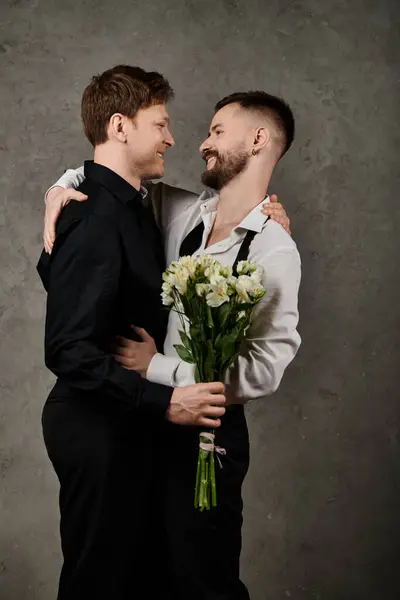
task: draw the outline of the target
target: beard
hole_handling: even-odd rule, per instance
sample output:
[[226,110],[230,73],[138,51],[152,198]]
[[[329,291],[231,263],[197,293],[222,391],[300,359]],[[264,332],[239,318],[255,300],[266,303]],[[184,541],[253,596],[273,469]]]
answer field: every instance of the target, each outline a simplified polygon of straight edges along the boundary
[[246,169],[246,167],[250,158],[243,145],[238,145],[236,149],[228,151],[224,154],[209,153],[208,156],[215,156],[216,160],[215,165],[210,169],[203,172],[201,176],[201,180],[204,185],[216,191],[220,191],[224,187],[233,179]]

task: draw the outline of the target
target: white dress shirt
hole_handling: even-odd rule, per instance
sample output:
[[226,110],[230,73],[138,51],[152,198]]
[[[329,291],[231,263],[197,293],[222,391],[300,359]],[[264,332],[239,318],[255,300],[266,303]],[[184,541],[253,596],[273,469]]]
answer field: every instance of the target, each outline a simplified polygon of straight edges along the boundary
[[[227,265],[233,265],[244,237],[249,230],[257,232],[251,244],[248,258],[262,266],[264,271],[262,282],[267,292],[253,310],[252,321],[237,361],[228,371],[225,380],[228,403],[245,403],[271,394],[278,388],[285,369],[297,353],[301,340],[296,328],[298,323],[298,293],[301,275],[301,261],[295,242],[280,225],[270,219],[266,222],[261,210],[268,197],[251,211],[226,239],[205,248],[216,214],[219,197],[207,189],[200,195],[161,183],[150,183],[146,185],[149,195],[143,194],[144,202],[151,202],[157,221],[163,232],[167,265],[178,259],[181,243],[188,233],[203,220],[204,232],[201,246],[194,254],[212,254],[214,258]],[[180,323],[178,315],[172,310],[169,316],[168,330],[164,346],[164,354],[156,354],[151,361],[146,376],[151,381],[177,387],[194,383],[194,365],[181,361],[173,346],[180,343],[179,333]],[[84,179],[83,166],[76,170],[67,170],[55,185],[63,187],[77,187]]]

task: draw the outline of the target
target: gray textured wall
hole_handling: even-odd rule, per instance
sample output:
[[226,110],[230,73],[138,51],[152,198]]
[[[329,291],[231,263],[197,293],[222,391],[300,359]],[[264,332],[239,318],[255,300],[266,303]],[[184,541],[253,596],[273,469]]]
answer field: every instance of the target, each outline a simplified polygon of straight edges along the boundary
[[168,156],[168,182],[199,190],[198,143],[204,138],[214,101],[233,91],[261,88],[284,96],[294,108],[298,121],[297,143],[277,171],[273,185],[290,212],[304,267],[300,304],[303,347],[275,396],[247,407],[252,443],[252,464],[245,488],[243,575],[254,600],[305,599],[338,600],[394,600],[400,596],[398,568],[400,523],[400,431],[397,406],[399,393],[398,204],[399,174],[399,6],[395,0],[268,0],[177,0],[142,2],[132,0],[1,0],[0,45],[1,92],[0,333],[1,389],[0,424],[0,600],[54,600],[60,559],[58,533],[57,483],[42,445],[40,411],[53,379],[43,366],[42,338],[45,297],[34,269],[41,246],[44,189],[66,167],[78,165],[91,154],[82,134],[79,116],[80,96],[91,75],[123,61],[163,72],[171,81],[178,97],[171,107],[176,147]]

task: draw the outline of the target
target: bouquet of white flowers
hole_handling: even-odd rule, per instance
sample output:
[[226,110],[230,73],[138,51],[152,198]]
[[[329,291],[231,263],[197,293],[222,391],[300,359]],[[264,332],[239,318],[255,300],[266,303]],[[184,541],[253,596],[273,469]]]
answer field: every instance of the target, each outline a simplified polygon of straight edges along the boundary
[[[181,360],[195,365],[195,382],[223,381],[226,370],[233,364],[239,354],[240,346],[249,327],[252,309],[266,292],[261,283],[262,268],[251,261],[239,261],[237,268],[238,277],[233,276],[232,267],[223,265],[208,254],[196,257],[184,256],[178,261],[172,263],[163,275],[162,298],[163,304],[179,314],[182,328],[179,332],[182,343],[174,346]],[[214,458],[214,451],[224,453],[223,449],[214,446],[215,430],[209,430],[200,432],[200,438],[194,504],[200,511],[217,505]]]

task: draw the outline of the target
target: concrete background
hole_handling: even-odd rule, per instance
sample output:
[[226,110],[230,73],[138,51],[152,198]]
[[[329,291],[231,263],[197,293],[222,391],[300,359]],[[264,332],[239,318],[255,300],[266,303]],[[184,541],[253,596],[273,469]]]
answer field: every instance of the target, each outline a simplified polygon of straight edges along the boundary
[[45,297],[34,268],[41,249],[44,189],[66,168],[78,165],[92,153],[81,132],[79,108],[81,94],[91,75],[124,61],[160,71],[169,78],[178,96],[170,109],[177,146],[168,156],[166,181],[200,191],[198,146],[205,136],[214,103],[229,92],[259,88],[282,95],[294,108],[298,125],[296,145],[277,170],[271,190],[277,192],[291,215],[294,235],[302,255],[304,272],[300,299],[302,348],[275,396],[247,407],[252,443],[252,464],[245,488],[243,575],[254,600],[394,600],[399,597],[400,522],[399,328],[399,62],[399,3],[395,0],[268,0],[177,0],[142,2],[133,0],[0,0],[0,153],[1,157],[0,314],[1,380],[0,431],[0,600],[54,600],[60,561],[58,530],[58,486],[43,446],[40,423],[42,406],[53,379],[43,366],[43,325]]

